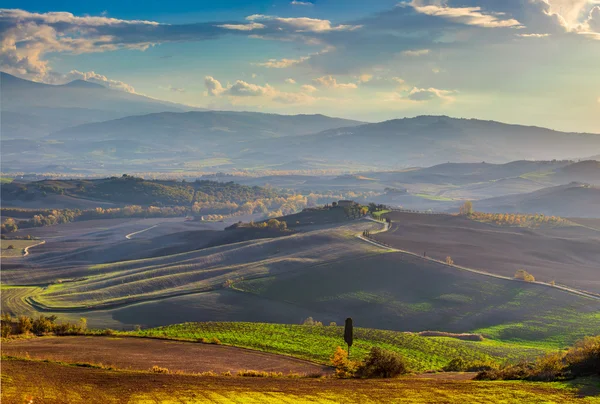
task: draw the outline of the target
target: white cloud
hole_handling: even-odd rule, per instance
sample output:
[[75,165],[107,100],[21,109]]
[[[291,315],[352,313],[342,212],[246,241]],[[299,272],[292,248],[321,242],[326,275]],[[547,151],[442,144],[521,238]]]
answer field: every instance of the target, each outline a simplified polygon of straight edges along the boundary
[[248,83],[241,80],[237,80],[233,85],[226,89],[226,93],[233,96],[263,96],[274,92],[273,88],[267,84],[264,86]]
[[233,104],[239,104],[241,98],[254,98],[286,104],[305,104],[314,102],[316,98],[308,94],[306,90],[298,93],[290,92],[282,92],[267,84],[263,86],[238,80],[232,85],[223,86],[220,82],[211,76],[205,76],[205,84],[207,91],[207,95],[218,97],[229,97]]
[[[405,87],[405,82],[402,78],[398,77],[390,77],[378,76],[366,75],[366,77],[359,76],[359,79],[361,87],[383,88],[387,88],[396,87],[397,89],[401,89]],[[368,78],[368,80],[364,79]]]
[[255,63],[255,65],[270,68],[286,68],[294,66],[303,62],[311,58],[309,56],[305,56],[298,59],[289,59],[285,58],[277,60],[278,59],[270,59],[266,62],[259,63]]
[[214,96],[218,96],[224,92],[225,90],[219,81],[214,78],[211,76],[206,76],[204,80],[208,95]]
[[548,37],[552,34],[546,33],[541,34],[537,33],[531,33],[527,34],[517,34],[517,36],[524,38],[541,38]]
[[419,88],[415,87],[408,93],[407,98],[413,101],[419,102],[423,102],[432,100],[437,98],[438,99],[446,101],[454,101],[454,97],[450,96],[454,93],[454,91],[435,89],[437,88]]
[[290,2],[291,5],[308,6],[313,6],[314,4],[310,2],[294,0]]
[[159,88],[173,92],[184,93],[186,90],[183,88],[174,87],[171,85],[166,86],[168,87],[159,87]]
[[284,80],[286,81],[285,82],[289,84],[296,84],[296,81],[292,78],[288,78]]
[[254,23],[242,24],[227,24],[217,25],[217,27],[233,30],[244,31],[251,31],[257,29],[261,29],[265,28],[265,25],[260,23],[256,23],[252,22]]
[[306,84],[301,86],[301,90],[307,93],[312,93],[318,91],[317,88],[311,85]]
[[354,83],[338,83],[336,79],[330,75],[326,75],[328,76],[323,76],[312,80],[317,85],[321,86],[334,89],[356,89],[357,85]]
[[420,0],[414,0],[410,3],[402,3],[402,5],[411,5],[417,12],[428,15],[441,17],[464,24],[489,28],[513,28],[522,27],[520,22],[513,18],[505,18],[505,13],[483,13],[481,7],[451,7],[446,5],[436,4],[432,4],[422,5]]
[[417,57],[418,56],[422,56],[426,55],[430,53],[430,50],[428,49],[420,49],[416,50],[407,50],[402,52],[401,51],[402,55],[409,56],[413,56]]
[[134,87],[121,81],[109,79],[105,76],[92,71],[88,72],[82,72],[75,70],[73,70],[68,73],[63,75],[53,73],[46,82],[53,84],[62,84],[77,80],[82,80],[102,85],[108,88],[122,91],[130,93],[136,93]]
[[272,22],[281,27],[291,28],[297,32],[307,32],[318,33],[332,31],[338,31],[355,30],[361,27],[361,25],[338,25],[336,26],[332,25],[330,20],[317,19],[305,17],[286,18],[259,14],[255,14],[247,17],[246,19],[250,21]]

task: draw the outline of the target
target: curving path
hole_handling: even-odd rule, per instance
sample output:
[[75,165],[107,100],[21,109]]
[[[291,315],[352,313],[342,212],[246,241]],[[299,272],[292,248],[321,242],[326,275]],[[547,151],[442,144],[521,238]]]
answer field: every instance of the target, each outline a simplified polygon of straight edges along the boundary
[[[450,265],[443,261],[428,257],[423,257],[422,255],[412,252],[391,247],[383,244],[375,240],[364,237],[362,234],[357,234],[357,238],[376,246],[394,252],[398,252],[414,256],[434,262],[481,275],[495,278],[517,282],[526,282],[521,280],[510,277],[495,274],[475,269],[465,267],[454,264]],[[552,285],[544,282],[534,281],[529,283],[562,290],[566,292],[600,301],[600,296],[564,286],[560,285]],[[370,217],[365,217],[365,219],[379,223],[384,225],[384,228],[371,234],[375,234],[387,231],[390,229],[389,223],[376,220]]]
[[241,370],[253,370],[275,372],[308,374],[313,373],[332,373],[332,368],[296,358],[229,346],[144,338],[127,337],[121,338],[94,336],[71,336],[69,337],[45,337],[26,340],[19,340],[2,344],[1,350],[3,355],[41,359],[74,363],[86,363],[101,364],[121,369],[148,370],[156,365],[174,371],[182,371],[188,373],[198,373],[212,371],[219,373],[229,371],[236,373]]
[[157,227],[158,225],[159,224],[152,226],[148,228],[138,231],[130,233],[126,235],[125,236],[126,239],[131,239],[132,237],[133,236],[150,230]]

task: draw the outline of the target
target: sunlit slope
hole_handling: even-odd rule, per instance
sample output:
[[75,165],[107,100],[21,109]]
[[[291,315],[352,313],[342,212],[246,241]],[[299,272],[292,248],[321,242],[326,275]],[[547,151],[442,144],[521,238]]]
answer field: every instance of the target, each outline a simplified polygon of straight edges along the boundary
[[97,308],[156,298],[210,290],[226,286],[233,281],[300,271],[304,269],[381,253],[381,249],[358,240],[354,236],[357,232],[379,225],[369,222],[359,222],[327,230],[318,230],[272,239],[254,240],[161,257],[91,266],[88,271],[89,275],[73,281],[52,284],[41,294],[30,301],[45,308],[60,309],[74,309]]
[[314,317],[324,322],[343,320],[346,316],[352,316],[357,324],[367,327],[410,331],[421,330],[441,330],[455,332],[473,331],[495,327],[487,331],[502,339],[544,340],[573,342],[576,338],[591,334],[600,329],[600,301],[582,297],[544,286],[488,277],[400,253],[390,253],[356,259],[351,262],[340,262],[318,269],[240,282],[233,285],[236,289],[264,298],[268,301],[284,301],[312,312]]

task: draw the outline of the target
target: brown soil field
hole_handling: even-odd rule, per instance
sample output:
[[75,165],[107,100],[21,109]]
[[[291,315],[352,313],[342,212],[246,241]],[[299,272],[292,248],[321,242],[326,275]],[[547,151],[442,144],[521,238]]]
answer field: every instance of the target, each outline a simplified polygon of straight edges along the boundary
[[467,380],[441,380],[434,378],[420,378],[409,376],[396,379],[363,380],[269,378],[219,377],[145,373],[65,366],[53,363],[13,360],[5,360],[2,364],[2,403],[8,404],[29,402],[38,403],[203,403],[362,403],[471,403],[561,403],[596,402],[594,397],[583,398],[576,389],[558,387],[542,383],[500,382],[479,382]]
[[333,372],[331,368],[295,358],[222,345],[172,341],[144,338],[128,338],[72,336],[70,337],[48,337],[25,340],[18,340],[2,344],[2,354],[11,356],[71,363],[85,363],[100,364],[118,369],[139,370],[147,371],[155,365],[174,371],[181,371],[187,373],[198,373],[212,371],[219,373],[229,371],[235,373],[241,370],[256,370],[260,371],[307,374],[316,373],[328,374]]
[[376,234],[374,238],[395,248],[412,252],[421,255],[425,252],[428,257],[443,260],[450,255],[457,265],[510,277],[519,269],[524,269],[535,276],[536,280],[545,282],[556,281],[556,283],[595,293],[600,293],[600,234],[586,228],[570,227],[547,229],[535,229],[508,227],[500,227],[473,221],[459,216],[418,214],[399,212],[392,212],[385,216],[392,219],[392,228],[387,232]]

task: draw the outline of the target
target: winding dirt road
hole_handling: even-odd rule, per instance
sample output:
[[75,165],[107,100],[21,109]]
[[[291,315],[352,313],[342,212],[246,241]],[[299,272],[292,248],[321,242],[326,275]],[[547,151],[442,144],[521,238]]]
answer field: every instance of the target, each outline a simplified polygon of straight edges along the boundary
[[[454,264],[449,265],[446,262],[429,257],[425,257],[420,254],[388,246],[373,239],[367,238],[361,234],[357,234],[356,237],[364,241],[389,251],[402,253],[414,256],[444,265],[485,276],[517,282],[526,282],[521,280],[510,277],[495,274],[475,269],[465,267]],[[528,283],[559,289],[568,293],[574,294],[588,298],[600,301],[600,296],[564,286],[560,285],[552,285],[544,282],[534,281]],[[384,228],[371,234],[375,234],[388,231],[391,227],[389,223],[376,220],[370,217],[363,218],[384,225]]]

